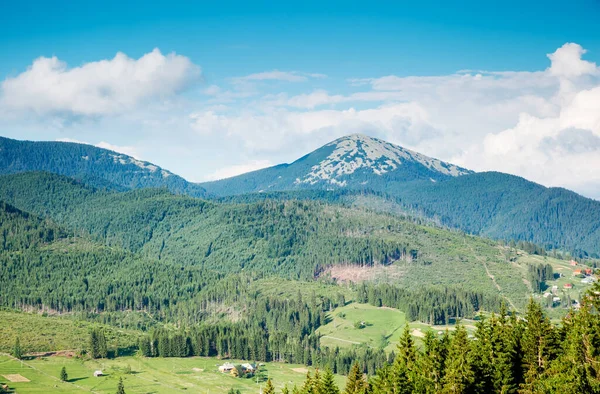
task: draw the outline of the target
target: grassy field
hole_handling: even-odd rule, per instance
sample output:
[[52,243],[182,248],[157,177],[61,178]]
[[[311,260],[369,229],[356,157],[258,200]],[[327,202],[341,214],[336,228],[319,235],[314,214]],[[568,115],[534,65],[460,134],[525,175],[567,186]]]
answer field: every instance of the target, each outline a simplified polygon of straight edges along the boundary
[[[366,345],[376,348],[383,347],[387,352],[394,351],[406,324],[405,314],[395,309],[383,307],[377,307],[367,304],[351,303],[343,307],[337,308],[327,316],[332,320],[327,324],[319,328],[318,332],[321,336],[321,345],[331,347],[350,347],[360,345]],[[417,345],[427,330],[432,330],[436,333],[447,330],[453,331],[455,325],[433,326],[419,322],[410,322],[409,327]],[[472,333],[475,329],[475,322],[471,320],[465,320],[461,323],[466,327],[468,332]],[[365,322],[361,329],[354,326],[356,322]]]
[[[14,345],[16,337],[19,337],[23,352],[40,352],[60,350],[73,350],[85,348],[88,340],[90,327],[94,325],[87,322],[58,317],[44,316],[37,314],[12,311],[0,310],[0,352],[11,352]],[[136,343],[139,333],[131,330],[123,330],[110,326],[103,325],[109,346],[113,348],[126,348]]]
[[[406,324],[405,313],[387,308],[379,308],[366,304],[352,303],[341,308],[337,308],[329,314],[330,322],[319,328],[318,332],[321,336],[321,342],[322,346],[336,347],[349,347],[353,345],[365,344],[376,348],[383,347],[390,352],[395,346]],[[361,329],[354,326],[358,322],[366,323]]]
[[[296,384],[300,386],[305,377],[307,369],[301,365],[274,363],[266,363],[257,375],[258,383],[256,378],[235,378],[227,374],[218,373],[217,366],[224,362],[215,358],[160,358],[122,357],[112,360],[94,360],[84,361],[79,359],[62,357],[48,357],[21,362],[8,356],[0,356],[0,381],[7,382],[3,375],[18,374],[26,378],[29,382],[7,383],[20,394],[57,392],[58,393],[115,393],[119,377],[123,377],[126,393],[174,393],[178,392],[199,393],[225,393],[231,388],[239,389],[243,393],[258,393],[260,388],[264,386],[266,380],[269,376],[277,388],[281,388],[286,384],[290,387]],[[58,376],[63,365],[67,370],[70,379],[67,383],[59,381]],[[108,376],[94,377],[93,372],[99,368]],[[344,377],[336,376],[337,383],[342,387],[345,381]]]

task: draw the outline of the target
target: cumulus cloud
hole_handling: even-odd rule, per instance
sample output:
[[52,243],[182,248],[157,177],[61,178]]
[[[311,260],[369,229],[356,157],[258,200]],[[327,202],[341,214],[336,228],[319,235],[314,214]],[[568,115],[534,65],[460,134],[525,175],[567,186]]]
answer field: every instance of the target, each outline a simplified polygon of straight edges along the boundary
[[285,93],[269,95],[238,110],[218,111],[196,111],[190,120],[193,128],[204,135],[217,135],[244,143],[245,151],[263,155],[283,151],[290,152],[293,159],[339,136],[355,132],[367,133],[427,154],[476,170],[496,170],[520,175],[549,186],[564,186],[588,193],[595,188],[595,197],[600,197],[600,67],[582,58],[587,51],[577,44],[568,43],[547,56],[551,63],[546,69],[538,71],[479,71],[467,70],[448,75],[408,77],[394,76],[350,80],[350,85],[361,91],[345,94],[337,94],[322,90],[290,96]]
[[252,160],[247,163],[229,166],[221,168],[210,174],[206,176],[205,181],[212,181],[231,177],[245,173],[269,167],[273,165],[269,160]]
[[113,59],[90,62],[78,67],[69,68],[66,63],[55,57],[40,57],[25,71],[15,77],[6,79],[1,83],[0,98],[0,106],[14,110],[31,111],[39,115],[60,114],[83,116],[94,116],[120,113],[129,110],[149,100],[169,97],[184,89],[200,76],[200,68],[192,63],[188,58],[172,53],[165,56],[157,48],[136,60],[118,52]]

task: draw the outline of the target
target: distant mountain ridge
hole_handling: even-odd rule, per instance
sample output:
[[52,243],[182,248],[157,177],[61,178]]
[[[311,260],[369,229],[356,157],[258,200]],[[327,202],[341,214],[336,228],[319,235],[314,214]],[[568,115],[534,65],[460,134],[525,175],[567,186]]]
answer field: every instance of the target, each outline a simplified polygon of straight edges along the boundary
[[86,144],[63,142],[47,142],[21,141],[0,137],[0,174],[12,174],[33,171],[45,171],[75,178],[95,187],[122,191],[150,187],[164,187],[175,193],[186,194],[196,197],[206,197],[206,192],[203,188],[151,163],[139,160],[124,154]]
[[[173,193],[205,198],[242,196],[248,194],[257,194],[250,199],[273,198],[274,193],[285,193],[275,199],[295,199],[298,192],[310,192],[299,199],[314,199],[336,204],[340,202],[329,193],[365,192],[389,196],[391,200],[369,199],[370,207],[380,212],[412,212],[446,226],[497,239],[530,241],[546,247],[567,250],[581,257],[600,257],[600,202],[561,188],[548,188],[516,176],[494,172],[477,173],[377,139],[358,134],[353,134],[333,141],[289,164],[283,164],[218,181],[195,184],[155,165],[115,152],[88,145],[59,142],[40,142],[18,141],[0,137],[0,175],[34,171],[44,171],[74,178],[84,184],[103,189],[118,191],[145,188],[166,188]],[[329,195],[320,197],[319,191],[328,191]]]
[[335,140],[289,164],[283,164],[230,178],[201,184],[207,191],[220,196],[260,192],[315,188],[337,189],[342,188],[367,188],[375,190],[384,190],[395,184],[416,181],[424,181],[435,182],[447,178],[473,173],[471,171],[401,147],[379,139],[360,134],[352,134]]

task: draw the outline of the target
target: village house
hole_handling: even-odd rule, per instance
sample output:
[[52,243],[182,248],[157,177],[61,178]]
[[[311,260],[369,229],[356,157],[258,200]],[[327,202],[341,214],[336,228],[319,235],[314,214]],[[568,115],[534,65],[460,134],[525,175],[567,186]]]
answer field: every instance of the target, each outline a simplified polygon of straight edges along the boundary
[[232,371],[235,367],[232,363],[226,362],[226,363],[218,367],[220,373],[228,373]]
[[576,266],[577,264],[577,262],[573,260],[571,260],[570,263],[571,266]]
[[586,268],[585,270],[585,274],[587,275],[591,275],[593,273],[593,269],[591,268]]
[[593,277],[589,276],[581,280],[581,283],[588,284],[594,283],[597,280]]
[[93,375],[95,376],[93,377],[99,377],[103,376],[103,374],[101,370],[96,370]]
[[566,289],[571,289],[573,288],[573,284],[571,283],[567,283],[562,286]]
[[252,364],[248,363],[245,363],[241,365],[241,366],[244,372],[245,373],[249,373],[253,374],[255,372],[256,368],[256,366]]
[[581,269],[577,269],[573,271],[573,275],[578,276],[576,275],[580,275],[582,274],[582,270]]

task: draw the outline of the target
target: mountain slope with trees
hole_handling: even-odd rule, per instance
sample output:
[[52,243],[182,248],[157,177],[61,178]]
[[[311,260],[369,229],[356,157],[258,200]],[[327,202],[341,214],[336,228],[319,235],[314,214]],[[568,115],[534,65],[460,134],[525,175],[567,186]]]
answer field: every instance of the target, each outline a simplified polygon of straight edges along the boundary
[[32,171],[45,171],[68,176],[81,180],[93,186],[115,190],[123,190],[153,187],[165,187],[175,193],[183,193],[198,197],[205,196],[206,192],[203,188],[153,164],[135,159],[131,156],[86,144],[65,142],[43,142],[21,141],[0,137],[0,174],[11,174]]
[[[20,209],[53,219],[80,237],[89,237],[109,248],[118,248],[159,263],[206,270],[217,274],[252,272],[262,276],[276,275],[284,278],[308,280],[329,275],[329,268],[358,268],[373,280],[387,280],[414,290],[428,286],[455,287],[469,283],[472,290],[495,296],[500,295],[496,283],[518,304],[522,304],[531,290],[522,280],[528,276],[528,265],[509,260],[507,248],[495,242],[454,231],[422,225],[412,220],[373,212],[365,209],[330,205],[321,202],[293,200],[266,200],[248,203],[227,203],[201,200],[154,189],[119,192],[94,189],[66,177],[45,173],[26,173],[0,177],[0,198]],[[494,275],[496,284],[489,277],[488,271]]]

